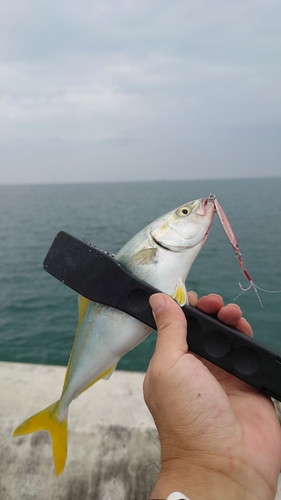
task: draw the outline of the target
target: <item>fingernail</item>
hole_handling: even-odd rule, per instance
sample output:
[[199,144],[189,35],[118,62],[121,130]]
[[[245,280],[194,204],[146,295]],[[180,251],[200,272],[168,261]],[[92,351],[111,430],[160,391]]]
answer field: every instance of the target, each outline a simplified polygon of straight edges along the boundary
[[166,304],[165,299],[162,294],[155,294],[150,297],[149,302],[154,313],[156,314],[165,308]]
[[235,308],[238,308],[242,314],[242,311],[239,305],[235,303],[229,303],[226,305],[232,305],[237,307]]

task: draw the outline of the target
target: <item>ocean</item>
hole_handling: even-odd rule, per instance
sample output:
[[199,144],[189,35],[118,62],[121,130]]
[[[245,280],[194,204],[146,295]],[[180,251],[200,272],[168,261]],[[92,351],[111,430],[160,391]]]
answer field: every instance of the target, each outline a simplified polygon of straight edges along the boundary
[[[0,186],[0,360],[8,361],[60,365],[67,365],[77,323],[77,294],[49,275],[42,268],[43,260],[56,234],[62,229],[111,253],[115,253],[137,232],[153,220],[185,202],[215,194],[227,215],[239,242],[245,267],[257,285],[268,290],[281,290],[281,233],[280,224],[281,202],[281,178],[271,179],[215,180],[193,181],[172,181],[61,185]],[[192,267],[187,280],[187,289],[194,290],[201,296],[213,292],[222,295],[226,303],[231,302],[240,292],[239,281],[244,287],[248,285],[235,258],[234,253],[216,216],[208,239]],[[238,297],[236,301],[253,327],[256,340],[281,353],[281,294],[260,292],[263,308],[252,289]],[[155,331],[142,343],[121,359],[117,368],[132,371],[146,371],[155,343]]]

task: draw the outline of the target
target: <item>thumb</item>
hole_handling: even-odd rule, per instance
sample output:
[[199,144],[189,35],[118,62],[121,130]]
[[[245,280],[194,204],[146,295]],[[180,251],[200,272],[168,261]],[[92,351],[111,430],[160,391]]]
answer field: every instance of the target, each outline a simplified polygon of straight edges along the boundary
[[154,356],[161,356],[162,361],[173,353],[179,351],[182,353],[186,353],[188,349],[187,346],[187,326],[186,319],[180,307],[172,298],[167,295],[159,293],[150,297],[150,302],[157,327],[158,333]]

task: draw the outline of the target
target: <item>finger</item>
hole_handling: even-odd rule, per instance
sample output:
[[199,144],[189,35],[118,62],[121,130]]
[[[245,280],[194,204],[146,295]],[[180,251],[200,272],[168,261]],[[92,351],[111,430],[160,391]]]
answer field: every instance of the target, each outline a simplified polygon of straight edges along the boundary
[[188,301],[189,305],[194,306],[196,306],[198,302],[198,295],[197,293],[193,291],[189,291],[187,295],[188,295]]
[[242,317],[242,312],[240,308],[237,304],[228,304],[227,306],[223,306],[219,311],[217,315],[218,319],[224,323],[237,329],[249,336],[253,337],[253,332],[251,326],[246,319]]
[[251,337],[253,337],[253,331],[251,326],[245,318],[241,317],[239,321],[234,325],[234,327],[243,333]]
[[216,294],[209,294],[209,295],[201,297],[198,301],[196,305],[199,309],[208,314],[217,314],[219,310],[223,307],[223,300],[221,296]]
[[[198,300],[198,301],[195,305],[204,312],[211,314],[217,314],[218,319],[228,325],[236,328],[247,335],[253,337],[253,332],[251,326],[246,319],[242,317],[242,312],[240,308],[237,304],[229,304],[224,307],[222,297],[216,294],[210,294],[207,296],[205,296]],[[190,293],[195,294],[195,291]]]
[[167,295],[158,293],[150,297],[150,302],[157,327],[158,333],[154,356],[160,356],[163,364],[165,359],[168,360],[176,352],[187,353],[187,326],[185,317],[181,309],[175,301]]
[[224,306],[218,311],[217,316],[219,320],[228,325],[234,327],[241,318],[242,316],[242,312],[240,308],[237,304],[229,304],[225,306]]

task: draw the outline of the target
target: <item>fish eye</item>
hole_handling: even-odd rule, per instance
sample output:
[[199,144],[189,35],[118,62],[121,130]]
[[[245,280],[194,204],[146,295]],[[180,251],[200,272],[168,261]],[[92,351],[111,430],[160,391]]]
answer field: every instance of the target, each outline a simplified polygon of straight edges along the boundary
[[178,209],[176,213],[177,213],[178,216],[186,216],[190,214],[191,213],[191,209],[187,207],[182,207]]

